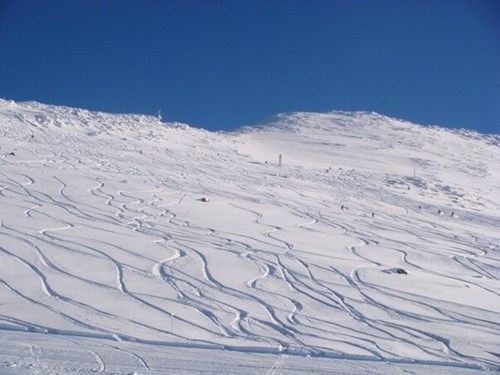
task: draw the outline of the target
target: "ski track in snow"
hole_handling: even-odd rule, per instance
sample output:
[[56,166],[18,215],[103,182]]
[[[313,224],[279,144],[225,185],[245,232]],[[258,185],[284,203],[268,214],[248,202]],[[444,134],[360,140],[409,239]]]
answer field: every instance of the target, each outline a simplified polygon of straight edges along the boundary
[[[431,364],[461,368],[499,368],[500,307],[499,216],[483,210],[471,193],[457,193],[454,187],[425,189],[419,180],[394,171],[364,169],[363,162],[323,148],[319,140],[330,136],[320,126],[304,139],[291,134],[293,146],[287,146],[278,132],[269,131],[266,147],[288,147],[303,155],[304,164],[293,158],[282,167],[264,159],[277,154],[256,143],[260,133],[212,134],[199,130],[163,126],[112,134],[123,127],[109,116],[110,125],[101,135],[85,134],[82,114],[69,116],[75,131],[44,127],[28,113],[12,120],[16,125],[2,131],[0,185],[0,330],[34,332],[61,335],[78,345],[77,337],[109,340],[108,346],[119,351],[147,373],[154,373],[145,356],[122,343],[280,354],[266,374],[277,374],[289,354],[395,363]],[[341,168],[307,159],[311,141],[333,160],[342,160]],[[89,350],[98,365],[97,373],[107,373],[106,360],[95,346]],[[428,186],[444,186],[440,179],[429,171],[425,178]],[[31,361],[40,366],[39,350],[32,346]],[[38,145],[25,135],[30,122]],[[456,204],[457,196],[471,206],[469,211]],[[431,149],[418,160],[434,157]],[[15,156],[7,153],[15,139]],[[13,118],[0,111],[0,119]],[[425,130],[413,130],[428,138]],[[450,157],[440,163],[455,163]],[[376,116],[368,120],[379,124]],[[493,158],[500,156],[496,147]]]

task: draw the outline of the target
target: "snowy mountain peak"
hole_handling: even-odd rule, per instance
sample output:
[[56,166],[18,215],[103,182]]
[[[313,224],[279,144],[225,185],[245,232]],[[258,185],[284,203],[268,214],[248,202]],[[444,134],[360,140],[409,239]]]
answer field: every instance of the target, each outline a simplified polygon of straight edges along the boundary
[[[370,373],[471,373],[499,369],[500,305],[500,149],[494,136],[413,124],[372,113],[358,112],[298,113],[282,114],[262,126],[224,133],[162,123],[153,116],[112,114],[39,104],[0,101],[0,373],[70,373],[153,373],[230,372],[226,366],[238,358],[252,374],[284,372],[329,374],[338,370],[347,373],[365,372]],[[196,370],[174,366],[189,366],[195,358],[211,364]]]
[[395,120],[388,117],[372,112],[363,112],[359,111],[355,112],[335,111],[330,112],[319,113],[311,112],[293,112],[277,114],[262,124],[249,126],[242,128],[241,131],[256,131],[261,130],[273,131],[296,132],[322,129],[320,130],[331,131],[333,126],[339,126],[339,127],[352,125],[361,126],[365,126],[377,123],[381,121],[386,123]]
[[36,102],[19,102],[0,100],[0,113],[9,118],[15,118],[22,122],[28,124],[33,128],[47,129],[50,128],[72,128],[84,131],[97,132],[117,132],[133,130],[141,131],[145,129],[157,128],[160,125],[188,129],[189,125],[177,122],[169,123],[162,123],[160,119],[156,116],[137,114],[114,114],[83,109],[63,106],[48,105]]
[[369,134],[378,134],[383,137],[385,132],[407,132],[411,134],[420,131],[423,127],[428,130],[429,134],[439,133],[443,136],[460,136],[465,139],[469,138],[477,140],[481,140],[496,145],[500,145],[500,135],[496,134],[481,134],[474,131],[461,128],[457,129],[452,129],[440,127],[435,125],[431,126],[424,126],[415,124],[407,121],[386,116],[375,112],[357,111],[353,112],[339,111],[333,111],[324,113],[304,112],[294,112],[278,114],[262,124],[243,127],[240,131],[245,132],[265,131],[298,132],[308,133],[309,132],[326,132],[345,131],[346,128],[354,133],[365,132]]

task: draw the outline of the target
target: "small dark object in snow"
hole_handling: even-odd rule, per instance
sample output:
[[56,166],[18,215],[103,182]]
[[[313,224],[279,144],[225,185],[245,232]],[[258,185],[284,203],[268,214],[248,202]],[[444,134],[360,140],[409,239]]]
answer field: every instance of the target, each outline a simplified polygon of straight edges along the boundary
[[10,152],[9,154],[8,152],[8,155],[13,156],[15,156],[15,153],[14,152]]
[[405,269],[401,268],[393,268],[391,269],[384,270],[381,272],[389,273],[405,275],[409,274],[408,273]]
[[202,202],[208,202],[209,201],[208,198],[205,197],[198,199]]

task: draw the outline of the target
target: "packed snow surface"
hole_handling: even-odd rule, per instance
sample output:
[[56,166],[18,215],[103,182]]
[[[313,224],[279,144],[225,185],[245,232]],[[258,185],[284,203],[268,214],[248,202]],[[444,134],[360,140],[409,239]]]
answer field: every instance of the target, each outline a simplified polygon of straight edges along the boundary
[[106,114],[77,109],[0,100],[0,374],[172,373],[325,374],[338,373],[475,373],[500,369],[500,136],[423,126],[364,112],[299,113],[281,114],[266,124],[227,133],[206,131],[177,123],[163,123],[151,116]]

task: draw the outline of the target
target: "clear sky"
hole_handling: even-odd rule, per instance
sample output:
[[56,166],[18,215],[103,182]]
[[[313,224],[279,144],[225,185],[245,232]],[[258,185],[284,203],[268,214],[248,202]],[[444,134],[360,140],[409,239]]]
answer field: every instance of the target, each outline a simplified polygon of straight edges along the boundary
[[228,129],[261,122],[276,113],[294,111],[369,110],[423,124],[472,128],[484,132],[500,133],[500,0],[345,0],[164,0],[51,0],[0,0],[0,96],[18,101],[31,100],[103,111],[152,114],[161,109],[166,121],[179,121],[209,129]]

